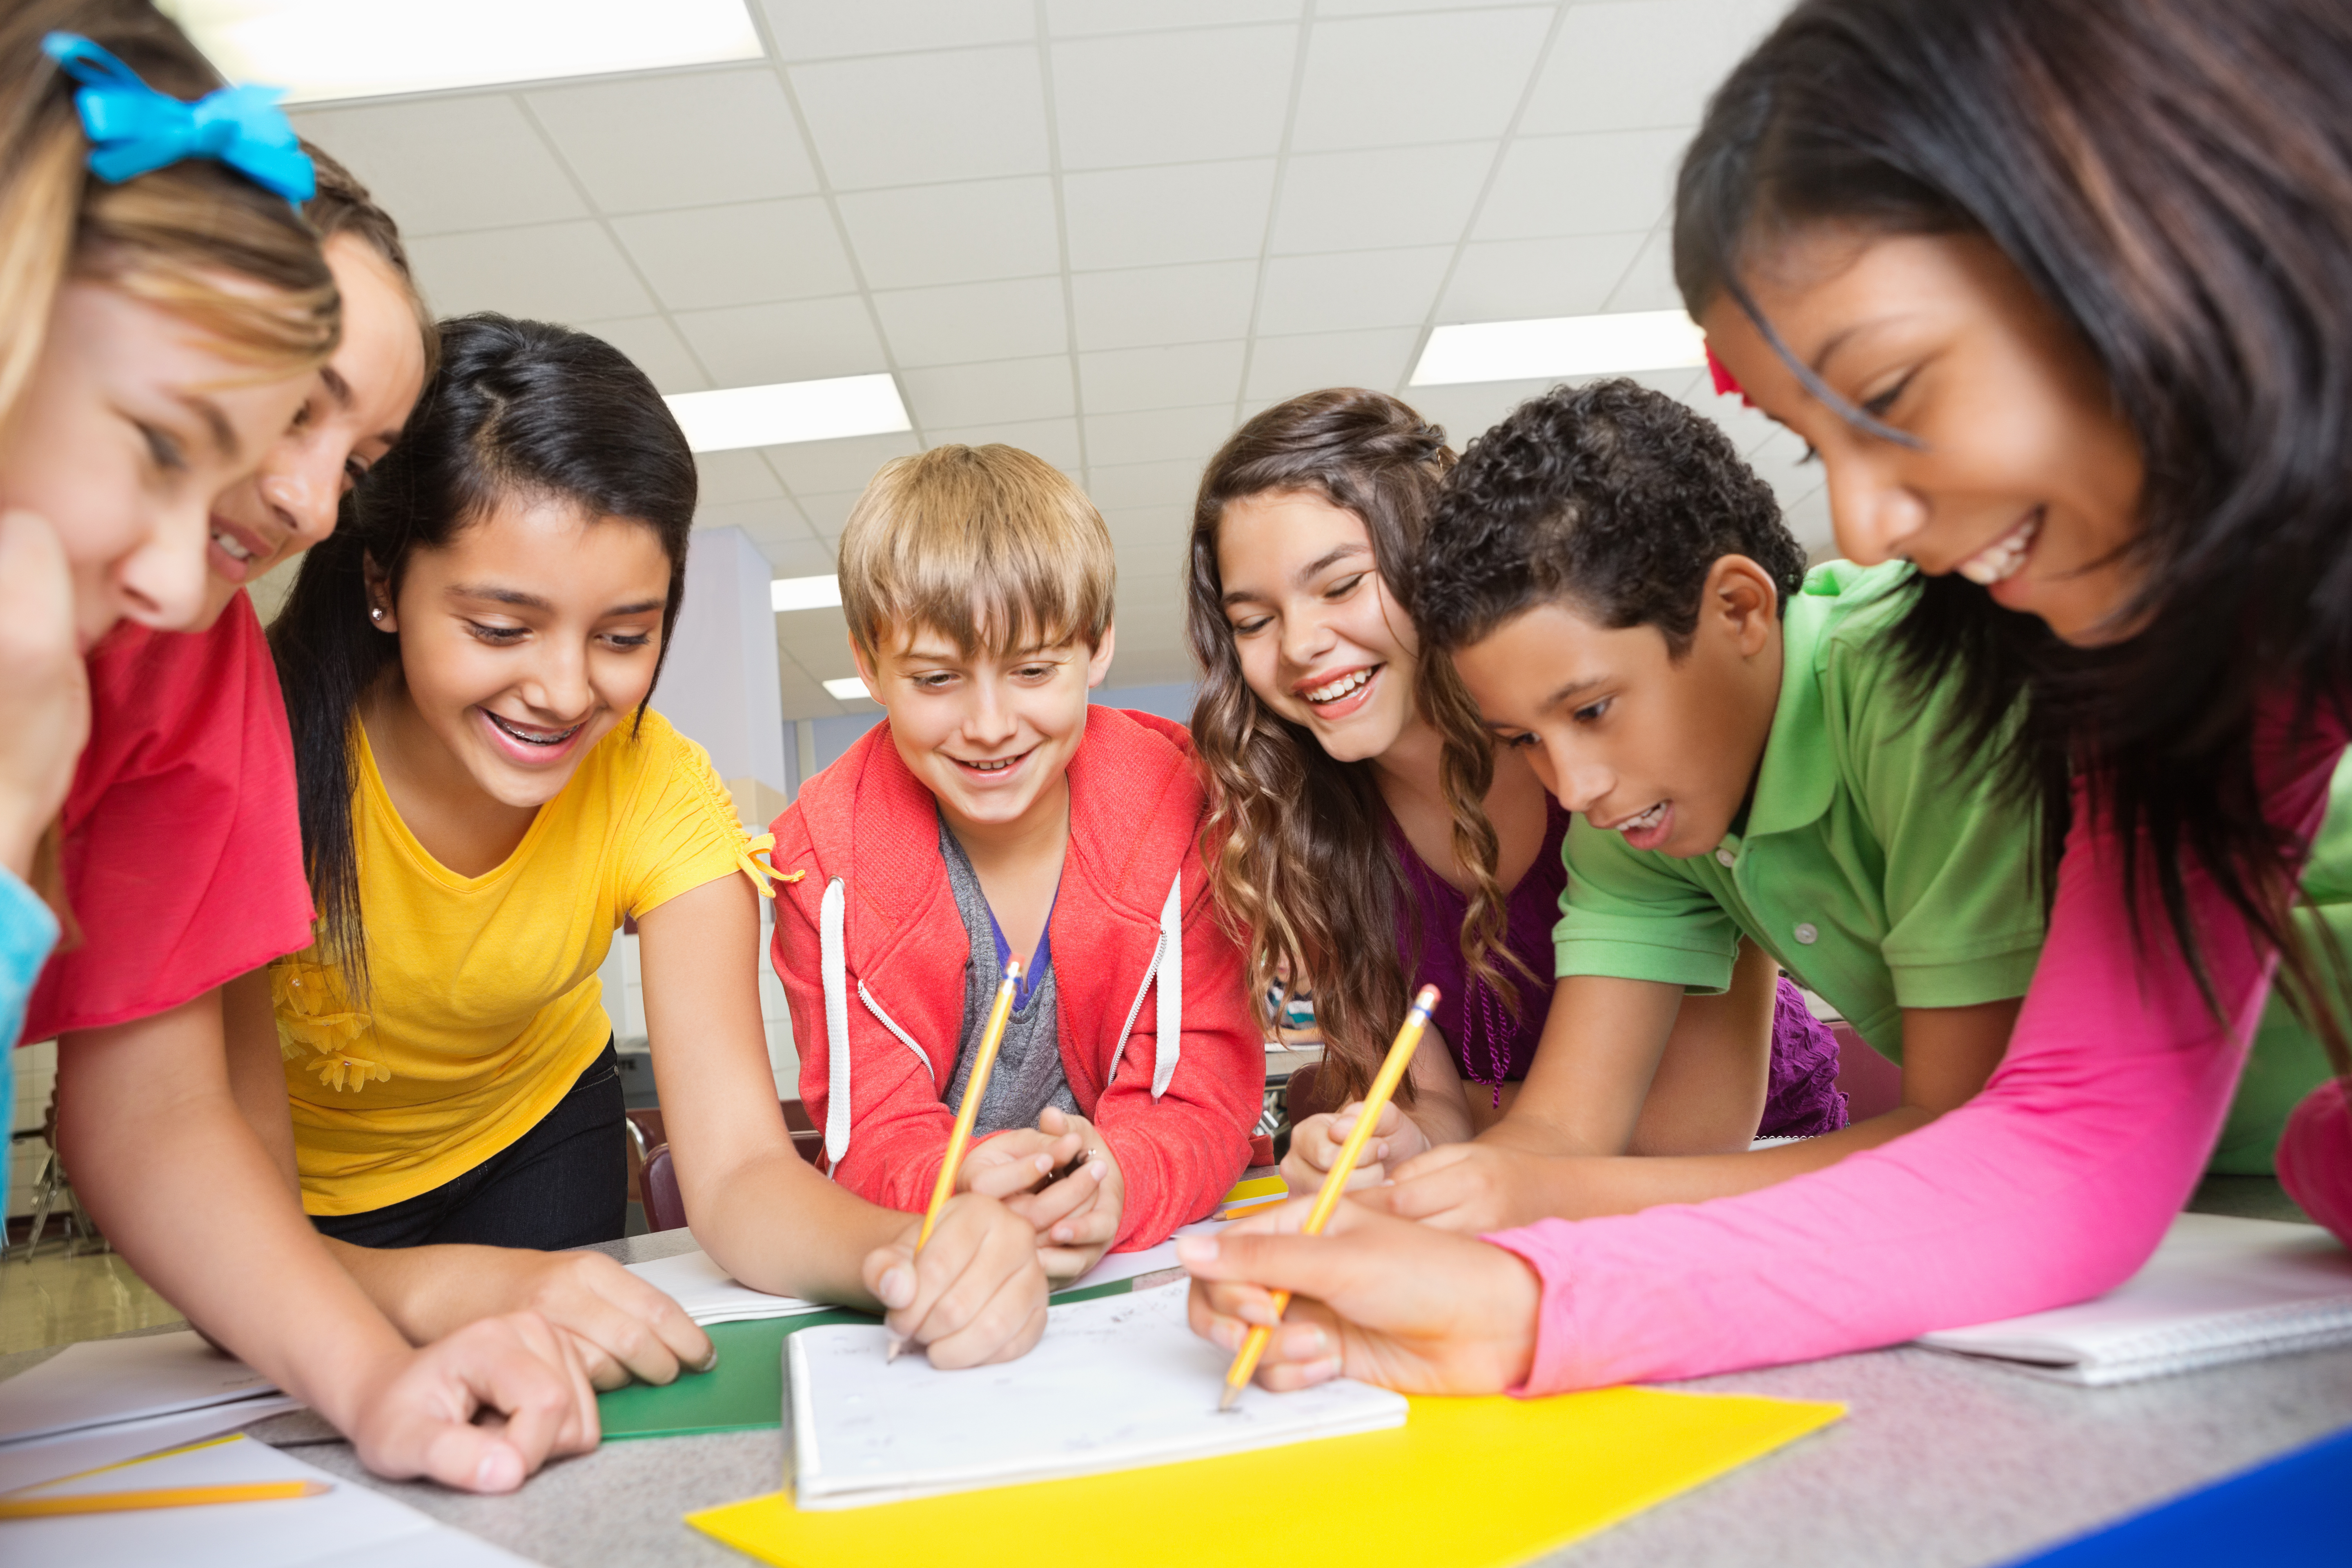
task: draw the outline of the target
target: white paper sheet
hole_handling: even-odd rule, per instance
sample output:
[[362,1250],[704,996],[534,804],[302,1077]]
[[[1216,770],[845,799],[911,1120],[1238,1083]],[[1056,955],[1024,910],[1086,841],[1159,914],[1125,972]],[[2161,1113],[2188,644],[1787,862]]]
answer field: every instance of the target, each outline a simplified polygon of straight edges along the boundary
[[27,1488],[97,1468],[112,1465],[219,1435],[280,1413],[305,1408],[298,1399],[277,1394],[163,1415],[114,1423],[0,1445],[0,1492]]
[[2352,1341],[2352,1256],[2326,1231],[2313,1226],[2198,1214],[2176,1215],[2165,1241],[2139,1272],[2115,1290],[2088,1302],[1981,1325],[1929,1333],[1917,1342],[1929,1348],[2000,1361],[2072,1383],[2107,1384]]
[[824,1303],[766,1293],[738,1283],[706,1253],[698,1250],[661,1259],[627,1265],[629,1270],[674,1298],[698,1326],[804,1314],[827,1310]]
[[940,1373],[919,1352],[885,1364],[886,1331],[877,1326],[828,1326],[803,1330],[785,1342],[793,1476],[799,1508],[829,1510],[1191,1459],[1402,1426],[1409,1410],[1403,1396],[1343,1379],[1285,1395],[1250,1387],[1232,1413],[1216,1410],[1231,1356],[1192,1333],[1185,1321],[1186,1287],[1177,1285],[1053,1308],[1045,1338],[1027,1356],[1000,1365]]
[[517,1568],[527,1561],[452,1529],[371,1489],[332,1476],[248,1438],[236,1437],[42,1488],[35,1496],[291,1479],[329,1481],[333,1489],[310,1498],[0,1521],[0,1558],[15,1568],[144,1568],[160,1563],[186,1568],[371,1568],[378,1564],[430,1563],[436,1568]]
[[83,1342],[0,1385],[0,1441],[31,1437],[232,1402],[278,1392],[263,1375],[211,1348],[192,1330],[172,1333]]

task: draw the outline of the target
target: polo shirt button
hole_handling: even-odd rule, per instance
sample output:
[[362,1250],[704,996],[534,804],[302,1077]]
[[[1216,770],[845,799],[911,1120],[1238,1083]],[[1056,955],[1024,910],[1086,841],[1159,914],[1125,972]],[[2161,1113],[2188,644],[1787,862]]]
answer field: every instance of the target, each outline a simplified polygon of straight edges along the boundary
[[1716,853],[1716,858],[1720,864],[1727,868],[1734,867],[1736,860],[1736,857],[1733,852],[1726,848],[1719,848]]
[[1819,934],[1817,928],[1811,922],[1800,922],[1794,927],[1793,933],[1796,941],[1801,944],[1811,945],[1817,942]]

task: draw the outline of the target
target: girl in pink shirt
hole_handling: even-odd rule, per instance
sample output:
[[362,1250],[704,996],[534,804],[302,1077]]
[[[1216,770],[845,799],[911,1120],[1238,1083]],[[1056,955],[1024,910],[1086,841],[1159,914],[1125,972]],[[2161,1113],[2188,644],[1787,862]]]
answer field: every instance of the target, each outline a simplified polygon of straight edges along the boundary
[[[2049,940],[2004,1061],[1980,1096],[1920,1131],[1785,1184],[1731,1199],[1465,1238],[1382,1215],[1378,1193],[1349,1205],[1321,1239],[1253,1234],[1185,1242],[1196,1329],[1224,1345],[1271,1316],[1268,1286],[1303,1297],[1260,1373],[1276,1388],[1346,1373],[1413,1390],[1535,1392],[1720,1371],[1886,1345],[1933,1329],[2053,1307],[2109,1289],[2144,1262],[2203,1168],[2281,956],[2293,994],[2307,994],[2323,961],[2282,940],[2294,878],[2347,734],[2341,695],[2352,687],[2352,558],[2342,521],[2352,380],[2352,125],[2339,86],[2352,68],[2352,18],[2330,0],[1991,1],[1812,0],[1794,12],[1720,89],[1682,171],[1675,223],[1677,279],[1719,362],[1718,381],[1804,437],[1824,465],[1841,548],[1862,563],[1906,556],[1933,580],[1904,630],[1915,656],[1964,666],[1989,736],[2021,693],[2028,718],[2003,739],[2018,785],[2039,799],[2056,871]],[[2352,1131],[2340,1079],[2323,1085],[2292,1119],[2278,1164],[2290,1191],[2340,1236],[2352,1233]],[[2050,84],[2098,80],[2094,99]]]

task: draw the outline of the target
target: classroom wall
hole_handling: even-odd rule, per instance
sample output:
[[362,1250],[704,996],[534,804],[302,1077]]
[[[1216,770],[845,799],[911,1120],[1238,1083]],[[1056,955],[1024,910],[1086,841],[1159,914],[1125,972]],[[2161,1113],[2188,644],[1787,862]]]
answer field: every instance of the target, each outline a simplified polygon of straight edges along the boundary
[[[773,571],[742,529],[729,527],[696,531],[689,552],[684,599],[654,704],[678,730],[708,749],[719,775],[741,793],[739,780],[754,780],[774,795],[779,808],[792,781],[786,764],[777,641],[770,584]],[[765,818],[766,812],[754,808],[745,815]]]

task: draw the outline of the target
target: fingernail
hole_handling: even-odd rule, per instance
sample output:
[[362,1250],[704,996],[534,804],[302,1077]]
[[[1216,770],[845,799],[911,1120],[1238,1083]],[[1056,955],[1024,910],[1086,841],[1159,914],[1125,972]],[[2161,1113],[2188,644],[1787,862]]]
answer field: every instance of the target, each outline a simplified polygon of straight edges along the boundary
[[1040,1154],[1035,1156],[1034,1161],[1034,1168],[1042,1173],[1050,1172],[1053,1168],[1053,1163],[1049,1155]]
[[1055,1226],[1052,1233],[1053,1237],[1056,1242],[1066,1243],[1072,1239],[1073,1233],[1068,1226]]
[[706,1373],[714,1369],[719,1363],[719,1348],[714,1342],[706,1355],[695,1370],[701,1373]]
[[1340,1376],[1342,1370],[1341,1363],[1337,1357],[1331,1357],[1308,1364],[1302,1370],[1307,1382],[1321,1382]]
[[1322,1330],[1316,1325],[1305,1325],[1286,1332],[1283,1350],[1286,1360],[1303,1361],[1328,1356],[1329,1350],[1328,1342]]
[[513,1490],[522,1480],[520,1458],[512,1449],[502,1446],[495,1446],[486,1451],[478,1465],[476,1482],[478,1489],[487,1492],[502,1492]]
[[1180,1237],[1176,1243],[1176,1250],[1180,1260],[1187,1264],[1207,1264],[1214,1262],[1220,1255],[1219,1242],[1213,1237]]
[[912,1299],[913,1285],[908,1271],[899,1267],[893,1267],[886,1271],[879,1283],[877,1297],[887,1306],[894,1309],[907,1305]]

